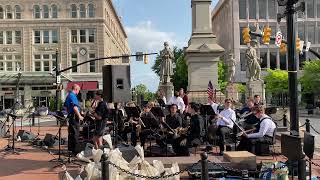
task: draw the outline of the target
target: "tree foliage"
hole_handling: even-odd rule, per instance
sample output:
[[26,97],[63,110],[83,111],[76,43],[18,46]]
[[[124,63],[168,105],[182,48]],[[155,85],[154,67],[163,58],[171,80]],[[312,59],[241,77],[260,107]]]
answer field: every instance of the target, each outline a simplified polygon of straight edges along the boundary
[[147,89],[146,85],[142,84],[140,84],[134,87],[137,95],[143,95],[144,99],[144,100],[148,101],[153,100],[155,100],[156,94],[151,92]]
[[303,93],[314,93],[319,92],[320,88],[320,61],[318,60],[313,60],[315,61],[311,61],[305,62],[304,67],[304,72],[303,76],[300,79],[300,81],[302,85],[303,91]]
[[226,90],[227,83],[226,78],[227,80],[227,75],[228,69],[227,71],[227,66],[221,59],[218,63],[218,83],[222,93],[223,92]]
[[274,94],[283,93],[287,93],[288,91],[288,75],[287,71],[280,70],[278,69],[274,70],[268,69],[267,72],[268,72],[267,76],[265,76],[264,80],[266,83],[266,91],[270,93],[276,93]]
[[[186,62],[185,55],[183,51],[183,49],[180,49],[176,47],[174,47],[173,50],[174,56],[173,63],[175,66],[175,68],[173,70],[174,74],[171,78],[171,80],[174,86],[175,90],[177,90],[181,88],[187,89],[188,83],[188,68]],[[160,78],[160,72],[161,58],[159,54],[156,58],[155,63],[152,67],[152,69]]]

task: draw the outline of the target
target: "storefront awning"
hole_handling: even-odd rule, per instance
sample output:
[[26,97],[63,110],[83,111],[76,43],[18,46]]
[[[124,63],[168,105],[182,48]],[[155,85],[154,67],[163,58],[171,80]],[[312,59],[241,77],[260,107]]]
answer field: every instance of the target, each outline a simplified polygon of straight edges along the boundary
[[71,90],[72,86],[75,84],[79,85],[82,91],[83,90],[98,90],[98,86],[99,87],[98,81],[92,81],[78,82],[74,81],[76,82],[69,82],[67,85],[67,89],[68,91]]

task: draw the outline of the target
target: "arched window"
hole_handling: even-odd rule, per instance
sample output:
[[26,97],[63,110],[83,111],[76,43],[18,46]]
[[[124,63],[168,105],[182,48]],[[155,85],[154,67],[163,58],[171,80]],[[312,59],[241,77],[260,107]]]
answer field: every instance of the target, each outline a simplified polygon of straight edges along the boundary
[[40,9],[39,5],[34,5],[33,12],[34,10],[34,18],[36,19],[40,19],[41,15],[40,13]]
[[95,16],[95,10],[94,5],[90,3],[89,5],[88,3],[88,16],[91,18]]
[[13,18],[12,9],[10,5],[7,5],[6,8],[6,18],[8,19],[12,19]]
[[72,4],[71,7],[71,18],[77,18],[77,6],[74,4]]
[[58,10],[57,5],[52,5],[51,8],[51,14],[52,12],[51,17],[54,18],[58,18]]
[[49,18],[49,9],[48,5],[43,5],[43,18]]
[[15,19],[21,19],[21,7],[18,5],[16,5],[15,8]]
[[0,19],[3,19],[4,17],[4,11],[1,5],[0,8]]
[[80,14],[80,18],[85,18],[86,16],[86,9],[84,4],[80,4],[79,6],[80,12],[79,10]]

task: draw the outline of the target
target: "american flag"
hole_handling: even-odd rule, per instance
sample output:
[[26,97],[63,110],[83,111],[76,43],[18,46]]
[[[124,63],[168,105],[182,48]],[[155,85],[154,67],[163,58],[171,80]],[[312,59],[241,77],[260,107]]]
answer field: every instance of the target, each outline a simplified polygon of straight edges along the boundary
[[213,91],[213,86],[211,82],[212,81],[209,81],[207,91],[208,97],[208,101],[213,100],[214,90]]

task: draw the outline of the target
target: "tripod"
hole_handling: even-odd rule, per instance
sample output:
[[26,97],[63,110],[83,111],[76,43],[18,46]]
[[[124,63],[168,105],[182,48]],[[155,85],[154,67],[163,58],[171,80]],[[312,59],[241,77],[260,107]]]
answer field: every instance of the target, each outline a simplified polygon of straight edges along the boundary
[[10,114],[7,114],[7,122],[9,122],[9,117],[13,118],[12,119],[12,123],[9,127],[8,131],[9,131],[11,126],[12,126],[12,146],[10,146],[10,140],[8,140],[8,144],[6,148],[5,147],[4,151],[19,155],[20,154],[19,151],[23,151],[23,149],[17,148],[15,148],[15,124],[17,116],[13,114],[8,113]]

